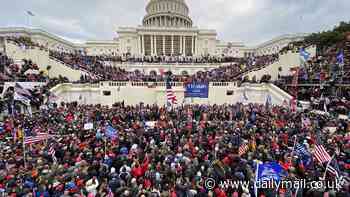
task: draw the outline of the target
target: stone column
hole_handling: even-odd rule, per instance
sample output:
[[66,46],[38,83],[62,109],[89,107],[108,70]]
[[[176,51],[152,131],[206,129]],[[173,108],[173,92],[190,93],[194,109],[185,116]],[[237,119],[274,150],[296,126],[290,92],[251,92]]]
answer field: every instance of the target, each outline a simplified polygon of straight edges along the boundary
[[198,41],[198,37],[196,35],[195,37],[194,50],[194,54],[197,54],[197,47],[198,43],[197,45]]
[[162,42],[163,50],[163,55],[165,55],[165,35],[163,35],[163,44]]
[[192,35],[191,40],[191,53],[193,57],[194,51],[194,38]]
[[141,46],[142,50],[142,55],[145,55],[145,48],[144,35],[142,35],[142,42],[141,40],[142,44],[142,48]]
[[153,47],[154,49],[153,42],[153,35],[150,35],[151,43],[151,55],[153,55]]
[[183,53],[185,57],[186,55],[186,36],[183,36]]
[[154,40],[154,53],[157,57],[158,54],[157,53],[157,35],[153,36],[155,37]]
[[138,44],[139,50],[138,48],[139,54],[142,54],[142,48],[141,37],[139,34],[138,39]]
[[180,51],[179,51],[181,55],[182,53],[182,42],[183,44],[182,40],[182,36],[180,34],[179,38],[180,38],[179,42],[180,46]]
[[171,55],[175,54],[174,53],[174,35],[171,35]]

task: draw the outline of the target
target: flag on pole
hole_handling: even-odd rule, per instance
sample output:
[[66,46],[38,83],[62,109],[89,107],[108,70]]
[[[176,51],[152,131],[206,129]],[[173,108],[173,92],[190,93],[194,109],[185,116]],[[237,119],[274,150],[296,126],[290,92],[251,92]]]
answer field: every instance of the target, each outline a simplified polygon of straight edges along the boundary
[[14,91],[15,89],[14,99],[20,101],[29,102],[31,101],[33,97],[31,92],[28,90],[24,88],[18,83],[16,83],[15,86]]
[[24,144],[31,144],[43,141],[48,139],[54,136],[51,135],[46,133],[37,133],[37,135],[35,136],[29,136],[24,138]]
[[55,155],[55,150],[53,144],[51,144],[50,149],[49,147],[48,154],[53,158],[51,159],[55,162],[53,163],[57,163],[57,159]]
[[312,162],[312,158],[311,154],[306,148],[303,144],[301,144],[297,143],[295,147],[295,150],[294,150],[300,159],[301,162],[303,166],[308,167]]
[[337,63],[341,65],[345,64],[344,63],[344,55],[343,51],[339,51],[337,54],[337,58],[336,56],[337,60]]
[[331,157],[327,152],[322,144],[321,140],[319,135],[316,136],[317,141],[315,147],[314,153],[313,153],[316,160],[320,163],[325,163],[331,161],[332,158]]
[[27,14],[31,16],[36,16],[32,13],[34,12],[28,11],[27,10]]
[[177,103],[177,98],[173,90],[171,85],[170,80],[171,79],[167,78],[166,83],[166,93],[167,101],[168,105],[173,106],[171,105],[176,105]]
[[326,168],[326,172],[328,171],[329,173],[338,178],[340,177],[339,174],[340,176],[340,172],[339,167],[337,161],[333,158],[328,164]]
[[248,150],[249,148],[247,144],[242,144],[239,148],[239,153],[238,151],[239,156],[241,156],[245,154]]
[[106,129],[106,136],[111,139],[113,139],[117,138],[118,134],[117,130],[111,126],[109,124]]
[[303,48],[301,48],[300,51],[299,55],[300,55],[301,66],[304,66],[305,62],[307,62],[309,59],[311,54],[308,52]]

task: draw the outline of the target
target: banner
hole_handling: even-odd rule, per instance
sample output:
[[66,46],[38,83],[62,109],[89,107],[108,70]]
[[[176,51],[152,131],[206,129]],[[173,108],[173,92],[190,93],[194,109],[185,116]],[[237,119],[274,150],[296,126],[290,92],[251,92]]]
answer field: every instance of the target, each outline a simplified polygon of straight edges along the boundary
[[85,123],[84,126],[84,130],[89,130],[93,129],[93,123]]
[[186,84],[185,89],[185,97],[190,97],[195,98],[193,97],[202,98],[208,98],[209,84],[210,83],[189,83],[191,84]]

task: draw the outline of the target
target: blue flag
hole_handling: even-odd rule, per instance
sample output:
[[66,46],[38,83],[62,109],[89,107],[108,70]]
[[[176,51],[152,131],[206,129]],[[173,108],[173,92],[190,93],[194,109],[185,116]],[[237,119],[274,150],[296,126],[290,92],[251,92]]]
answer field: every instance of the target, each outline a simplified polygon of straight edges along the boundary
[[303,166],[307,167],[311,165],[312,161],[312,157],[311,153],[307,151],[305,146],[302,144],[298,144],[300,143],[296,144],[295,149],[296,150],[294,150],[299,157],[300,158],[300,162],[304,165]]
[[342,51],[341,51],[337,53],[337,58],[336,56],[337,60],[337,63],[340,64],[344,64],[344,55]]
[[301,65],[304,65],[306,61],[308,61],[310,57],[311,54],[308,52],[303,48],[301,48],[300,51],[299,56],[300,54]]
[[279,181],[281,180],[281,176],[284,175],[284,171],[282,167],[276,162],[267,162],[269,163],[259,164],[257,166],[257,172],[256,181],[267,181],[272,180]]
[[106,129],[106,136],[109,138],[113,139],[117,138],[118,133],[116,129],[109,125],[108,125]]

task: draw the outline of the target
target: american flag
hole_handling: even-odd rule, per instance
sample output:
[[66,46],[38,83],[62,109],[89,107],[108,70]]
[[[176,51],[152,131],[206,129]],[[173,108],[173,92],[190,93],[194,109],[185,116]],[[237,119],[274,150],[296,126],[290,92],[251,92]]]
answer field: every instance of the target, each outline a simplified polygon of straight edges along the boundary
[[247,144],[242,144],[239,148],[238,154],[240,155],[238,156],[241,156],[245,154],[248,150],[249,148]]
[[332,160],[331,156],[328,154],[324,147],[321,143],[322,143],[319,136],[317,134],[317,141],[314,152],[314,156],[319,163],[323,163],[328,162]]
[[52,158],[55,164],[57,162],[57,158],[55,156],[55,150],[53,145],[52,143],[48,151],[48,154],[51,155]]
[[45,133],[38,133],[34,136],[31,136],[25,137],[24,142],[24,144],[30,144],[39,142],[49,139],[51,136],[52,138],[52,135]]
[[24,88],[18,83],[15,84],[15,90],[14,88],[15,92],[14,98],[15,100],[24,101],[28,101],[32,100],[33,97],[31,92]]
[[172,85],[171,87],[170,81],[171,80],[167,79],[166,84],[166,89],[167,103],[170,103],[172,105],[176,105],[177,103],[177,99],[175,94],[173,90],[172,89]]
[[326,168],[326,171],[331,172],[329,173],[336,177],[339,177],[339,171],[340,173],[339,167],[335,159],[331,160],[333,161],[330,161]]

